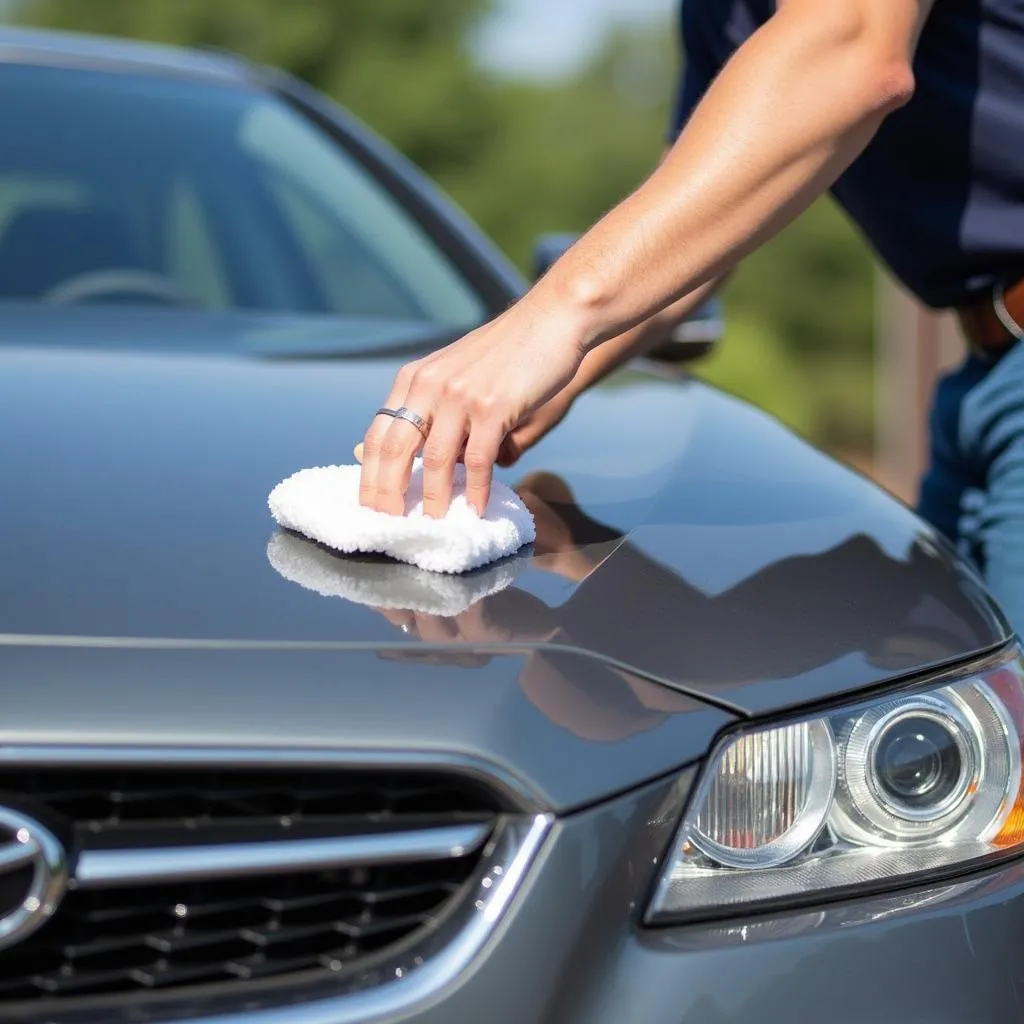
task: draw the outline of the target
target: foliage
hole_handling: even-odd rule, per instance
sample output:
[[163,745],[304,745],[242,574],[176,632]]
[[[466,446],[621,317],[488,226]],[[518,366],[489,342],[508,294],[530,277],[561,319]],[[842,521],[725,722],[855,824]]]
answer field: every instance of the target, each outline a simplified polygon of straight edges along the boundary
[[[726,293],[727,335],[719,353],[697,372],[773,412],[820,445],[840,451],[869,451],[873,442],[874,372],[872,343],[875,323],[874,265],[868,250],[835,203],[826,198],[813,206],[797,223],[743,262]],[[764,365],[764,373],[753,372],[747,367]]]
[[488,9],[487,0],[287,0],[67,0],[22,0],[14,10],[19,20],[43,26],[235,51],[253,60],[281,67],[340,99],[429,172],[442,175],[452,168],[471,166],[481,148],[500,126],[496,116],[497,91],[471,58],[464,41],[471,28]]
[[[539,83],[498,79],[474,63],[467,41],[492,6],[489,0],[187,0],[20,0],[13,9],[19,21],[183,44],[228,48],[295,73],[344,103],[440,182],[525,270],[529,267],[533,239],[542,231],[581,231],[640,182],[659,157],[676,68],[673,31],[665,25],[641,31],[618,30],[584,71],[570,80]],[[769,409],[818,442],[846,448],[867,446],[871,432],[873,302],[871,261],[862,243],[832,203],[822,200],[788,231],[746,261],[727,289],[728,343],[698,372]]]

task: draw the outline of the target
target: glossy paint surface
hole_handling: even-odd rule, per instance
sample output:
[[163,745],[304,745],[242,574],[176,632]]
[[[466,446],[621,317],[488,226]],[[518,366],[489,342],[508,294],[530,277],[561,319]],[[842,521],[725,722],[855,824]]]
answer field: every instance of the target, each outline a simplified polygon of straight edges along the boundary
[[[384,597],[402,569],[372,561],[340,558],[274,528],[265,499],[276,482],[301,467],[353,461],[350,454],[400,362],[397,357],[286,359],[255,354],[244,330],[213,315],[189,320],[180,352],[173,347],[174,313],[150,314],[136,350],[124,346],[134,313],[91,309],[77,321],[79,333],[91,329],[93,347],[60,343],[59,322],[32,316],[0,326],[0,432],[18,441],[0,449],[0,475],[7,498],[0,507],[0,633],[8,635],[392,646],[412,658],[460,654],[470,674],[479,648],[558,648],[589,652],[746,715],[830,697],[971,655],[1006,638],[1006,626],[971,573],[908,511],[865,481],[803,444],[769,418],[696,382],[632,374],[582,400],[559,429],[504,478],[522,492],[538,519],[538,544],[505,566],[515,583],[451,620],[381,613],[372,606],[322,594],[276,568],[281,551],[316,574],[369,580]],[[480,581],[442,577],[437,587],[477,586]],[[301,350],[302,322],[282,330]],[[239,332],[227,352],[218,330]]]
[[88,757],[88,750],[140,748],[150,761],[174,760],[184,749],[205,760],[219,753],[244,761],[331,765],[350,763],[447,764],[503,786],[512,808],[569,810],[673,771],[702,756],[713,735],[731,721],[722,711],[590,657],[555,652],[479,656],[469,669],[448,658],[430,665],[368,650],[59,647],[0,644],[0,697],[6,710],[0,725],[0,752],[16,761],[26,758],[26,748],[45,747],[44,762]]

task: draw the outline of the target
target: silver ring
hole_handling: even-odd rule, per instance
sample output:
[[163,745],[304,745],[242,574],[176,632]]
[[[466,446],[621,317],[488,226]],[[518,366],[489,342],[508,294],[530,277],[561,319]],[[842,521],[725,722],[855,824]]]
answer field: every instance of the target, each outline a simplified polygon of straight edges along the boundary
[[380,407],[374,415],[374,419],[376,416],[383,415],[391,417],[395,417],[397,415],[397,411],[393,409],[386,407]]
[[404,420],[412,424],[426,438],[429,428],[426,420],[414,411],[403,406],[393,413],[395,418]]

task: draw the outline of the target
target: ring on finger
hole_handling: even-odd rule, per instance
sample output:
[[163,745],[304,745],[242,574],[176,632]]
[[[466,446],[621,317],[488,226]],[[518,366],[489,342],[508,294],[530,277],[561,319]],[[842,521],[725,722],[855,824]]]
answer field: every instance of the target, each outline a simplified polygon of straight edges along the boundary
[[429,430],[429,426],[427,420],[414,411],[404,406],[392,412],[394,418],[404,420],[412,424],[421,434],[426,440]]

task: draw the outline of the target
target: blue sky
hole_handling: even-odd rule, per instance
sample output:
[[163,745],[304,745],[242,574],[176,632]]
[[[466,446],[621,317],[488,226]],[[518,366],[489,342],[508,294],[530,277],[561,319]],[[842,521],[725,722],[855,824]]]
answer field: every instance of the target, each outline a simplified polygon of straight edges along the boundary
[[519,74],[546,76],[570,72],[582,62],[600,42],[605,32],[617,22],[669,18],[680,0],[500,0],[499,11],[478,40],[478,51],[482,60],[490,67]]

